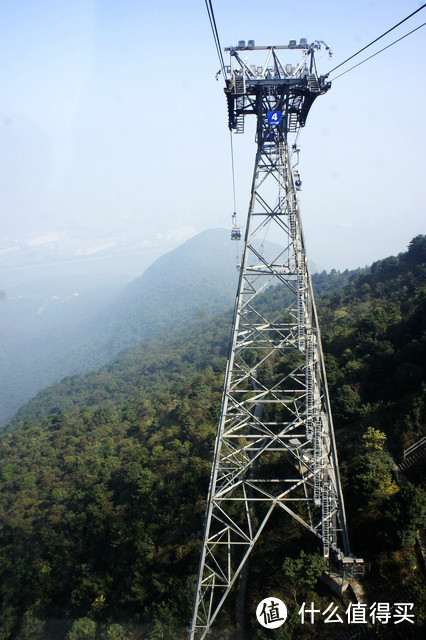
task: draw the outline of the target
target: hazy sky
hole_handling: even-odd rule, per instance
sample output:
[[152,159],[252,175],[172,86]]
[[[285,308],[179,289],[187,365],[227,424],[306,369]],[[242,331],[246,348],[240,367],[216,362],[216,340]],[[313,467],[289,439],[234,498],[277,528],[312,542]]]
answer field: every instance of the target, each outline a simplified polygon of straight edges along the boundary
[[[231,227],[232,200],[229,135],[222,80],[214,81],[219,65],[203,0],[41,0],[2,0],[0,7],[0,139],[1,239],[78,226],[99,229],[99,233],[142,232],[148,242],[181,241],[205,228]],[[309,257],[327,269],[363,266],[378,258],[403,251],[413,235],[425,232],[425,76],[423,67],[426,39],[426,27],[365,64],[336,80],[328,94],[316,100],[300,138],[300,169],[302,177],[301,207]],[[213,0],[222,45],[236,44],[239,39],[254,39],[258,45],[285,44],[291,39],[324,40],[334,52],[331,60],[323,50],[316,59],[323,74],[423,4],[416,0],[319,0],[267,2],[248,0]],[[237,205],[240,223],[245,222],[255,150],[253,133],[234,137],[237,181]],[[426,20],[425,9],[360,56],[354,64]]]

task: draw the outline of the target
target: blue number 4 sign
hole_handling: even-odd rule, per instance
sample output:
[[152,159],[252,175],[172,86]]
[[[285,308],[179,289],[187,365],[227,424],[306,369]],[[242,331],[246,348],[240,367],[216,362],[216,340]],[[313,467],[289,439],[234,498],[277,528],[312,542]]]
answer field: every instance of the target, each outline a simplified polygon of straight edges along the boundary
[[274,127],[281,125],[282,119],[282,111],[278,110],[274,110],[272,111],[268,111],[267,115],[268,121],[268,125],[271,126],[276,126]]

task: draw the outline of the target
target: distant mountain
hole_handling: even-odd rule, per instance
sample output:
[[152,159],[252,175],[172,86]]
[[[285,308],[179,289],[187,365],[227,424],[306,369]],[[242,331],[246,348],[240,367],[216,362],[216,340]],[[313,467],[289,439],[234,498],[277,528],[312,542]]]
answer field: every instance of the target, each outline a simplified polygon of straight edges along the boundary
[[108,353],[116,353],[120,350],[145,338],[163,331],[172,333],[179,329],[214,315],[230,307],[234,301],[238,274],[236,245],[230,241],[229,232],[223,229],[216,229],[203,232],[187,241],[182,245],[161,257],[145,271],[143,275],[131,282],[103,314],[96,319],[97,327],[106,342]]
[[160,332],[171,333],[200,322],[231,306],[235,295],[237,275],[235,243],[231,243],[228,231],[221,229],[204,231],[160,258],[121,292],[106,283],[102,289],[100,282],[94,289],[87,285],[83,294],[84,306],[69,280],[68,285],[57,283],[58,296],[45,288],[36,295],[31,295],[31,287],[18,296],[16,287],[1,300],[3,314],[0,320],[2,339],[0,349],[0,424],[10,419],[17,409],[42,389],[67,375],[86,372],[98,368],[122,350]]

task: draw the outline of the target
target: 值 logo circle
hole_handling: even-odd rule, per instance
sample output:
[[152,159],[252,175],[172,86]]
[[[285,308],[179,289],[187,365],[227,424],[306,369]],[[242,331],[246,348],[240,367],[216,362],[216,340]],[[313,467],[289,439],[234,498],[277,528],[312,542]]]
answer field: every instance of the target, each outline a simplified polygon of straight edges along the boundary
[[268,629],[274,629],[280,627],[285,621],[287,617],[287,607],[281,600],[275,597],[267,597],[258,604],[256,611],[257,620],[262,626]]

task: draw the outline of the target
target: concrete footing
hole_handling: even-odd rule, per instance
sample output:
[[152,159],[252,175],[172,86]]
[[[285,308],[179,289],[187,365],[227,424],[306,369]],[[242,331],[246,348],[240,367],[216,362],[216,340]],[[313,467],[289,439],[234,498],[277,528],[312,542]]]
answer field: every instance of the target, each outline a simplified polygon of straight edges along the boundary
[[326,585],[334,594],[339,596],[343,594],[347,588],[349,584],[348,579],[343,579],[341,574],[329,571],[322,572],[321,579]]
[[357,603],[362,603],[366,601],[365,592],[363,585],[358,580],[345,577],[343,579],[342,574],[328,571],[321,574],[321,579],[326,586],[331,590],[334,595],[341,596],[349,587],[350,597],[354,599]]

